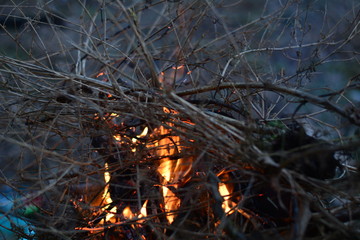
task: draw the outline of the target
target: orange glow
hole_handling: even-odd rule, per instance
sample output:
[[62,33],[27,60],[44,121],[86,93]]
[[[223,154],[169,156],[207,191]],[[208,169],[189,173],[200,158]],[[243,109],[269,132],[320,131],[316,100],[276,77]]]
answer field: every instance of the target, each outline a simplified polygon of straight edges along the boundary
[[[117,211],[117,207],[116,206],[111,209],[110,212],[106,210],[106,207],[113,202],[113,201],[110,195],[109,189],[109,185],[111,177],[110,173],[108,170],[109,168],[108,163],[105,163],[105,170],[104,175],[105,185],[102,198],[104,207],[102,209],[103,212],[106,212],[105,222],[109,222],[114,223],[116,222],[116,217],[115,215]],[[132,219],[135,217],[146,217],[146,207],[147,201],[145,201],[144,205],[141,209],[139,215],[134,214],[129,206],[125,207],[125,208],[122,213],[124,218],[127,219]],[[148,133],[148,127],[145,127],[141,134],[139,134],[136,138],[132,138],[132,142],[135,144],[137,142],[137,138],[138,138],[145,137]],[[113,135],[113,137],[117,142],[121,142],[121,135],[119,134],[115,134],[117,135]],[[116,117],[119,117],[119,115],[115,113],[111,113],[110,116],[111,120]],[[134,152],[137,151],[135,147],[131,149],[133,153]],[[101,224],[103,224],[103,221],[100,221]]]
[[[163,109],[164,113],[172,115],[169,122],[154,129],[149,135],[149,128],[145,127],[141,133],[135,137],[131,139],[132,144],[131,151],[136,152],[137,148],[136,146],[139,142],[141,138],[148,137],[155,140],[146,144],[146,148],[150,150],[153,149],[153,154],[159,159],[157,171],[161,177],[161,190],[163,198],[163,211],[169,224],[173,223],[176,216],[176,212],[179,208],[181,204],[181,200],[176,194],[175,190],[179,189],[179,184],[188,181],[192,169],[193,161],[193,157],[179,158],[175,157],[185,152],[186,148],[183,144],[185,142],[180,136],[173,134],[172,129],[175,125],[174,122],[182,120],[177,119],[178,112],[174,110],[164,107]],[[105,218],[98,223],[104,225],[107,223],[118,224],[125,220],[134,220],[138,223],[142,223],[147,216],[147,208],[148,200],[145,201],[139,212],[135,212],[130,206],[126,206],[120,214],[117,214],[117,207],[115,206],[109,212],[108,207],[113,201],[109,191],[109,185],[111,178],[108,162],[104,164],[104,178],[105,186],[100,200],[91,204],[94,207],[99,207],[100,211],[105,213]],[[110,113],[101,118],[107,122],[111,126],[117,126],[116,119],[120,115],[115,113]],[[122,134],[114,134],[113,138],[115,142],[120,144],[124,139]],[[97,225],[92,228],[80,228],[83,230],[96,231],[105,228]],[[188,121],[181,121],[185,123],[194,124]],[[98,113],[94,118],[100,119]],[[182,67],[176,69],[184,68]]]
[[113,135],[113,138],[118,142],[122,141],[121,140],[121,135],[119,134],[115,134],[117,135]]
[[[183,158],[173,159],[175,155],[181,154],[185,149],[181,142],[182,142],[180,136],[171,135],[172,130],[163,126],[161,126],[154,130],[154,134],[162,136],[166,136],[157,141],[154,142],[153,145],[149,144],[148,148],[155,148],[156,156],[160,157],[160,161],[157,170],[163,178],[162,182],[162,192],[164,200],[164,209],[167,214],[166,217],[170,225],[174,220],[176,214],[172,213],[179,209],[180,204],[180,200],[173,191],[172,191],[166,186],[171,186],[176,189],[178,188],[178,184],[186,181],[188,176],[192,169],[193,160],[191,157]],[[172,113],[176,114],[177,112],[164,107],[163,110],[166,113]],[[169,127],[173,127],[175,125],[170,121],[168,124]]]
[[186,71],[185,65],[181,65],[177,66],[172,66],[171,68],[161,72],[160,73],[158,77],[158,80],[161,84],[162,88],[164,88],[168,90],[172,89],[174,83],[184,78],[185,75],[187,74]]
[[[138,134],[136,138],[132,138],[132,143],[136,144],[139,137],[140,138],[147,136],[148,132],[148,127],[145,127],[143,131],[139,135]],[[136,147],[135,147],[131,149],[132,152],[136,152]],[[115,136],[114,137],[116,140]]]
[[[105,76],[102,80],[104,82],[108,82],[109,81],[107,77],[105,75],[107,75],[103,72],[101,72],[95,76],[97,77],[95,78],[98,78],[102,76]],[[111,98],[113,95],[109,93],[106,94],[107,98]]]
[[181,66],[173,66],[172,69],[177,70],[184,68],[184,65],[179,65]]
[[[182,174],[181,169],[182,159],[172,160],[168,157],[164,157],[173,155],[179,151],[180,146],[178,146],[180,139],[178,136],[168,136],[170,137],[160,139],[154,143],[154,147],[156,147],[156,155],[163,158],[161,159],[157,170],[163,178],[162,185],[162,192],[165,206],[164,207],[165,212],[169,212],[176,211],[180,204],[180,200],[176,196],[166,185],[171,184],[177,189],[177,183]],[[157,132],[161,135],[167,135],[171,131],[163,126],[160,126]],[[167,219],[170,224],[174,221],[174,215],[167,214]],[[186,167],[183,169],[186,170]]]
[[[104,180],[105,184],[102,195],[100,199],[91,203],[92,207],[100,207],[102,212],[106,213],[105,218],[99,222],[99,224],[112,223],[119,223],[117,219],[116,213],[118,208],[115,205],[110,211],[106,208],[113,202],[109,190],[109,185],[111,178],[110,172],[109,171],[109,167],[108,163],[105,163],[104,168]],[[138,214],[134,213],[129,206],[125,207],[122,213],[123,218],[127,220],[135,218],[143,218],[147,216],[146,212],[147,200],[146,200],[143,205]],[[119,117],[119,114],[115,113],[107,114],[103,119],[112,125],[112,124],[116,124],[114,119]],[[138,135],[134,138],[131,139],[132,143],[135,144],[138,142],[138,138],[145,137],[148,133],[148,127],[145,127],[143,131]],[[117,143],[121,143],[122,139],[121,134],[116,134],[112,136]],[[95,227],[93,228],[77,228],[82,230],[97,231],[97,229],[103,229],[103,227]],[[136,146],[131,149],[134,153],[136,150]],[[96,119],[99,119],[98,113],[95,116]]]
[[233,201],[230,200],[230,193],[228,189],[227,188],[225,183],[219,183],[218,186],[219,192],[221,196],[222,196],[224,200],[222,204],[222,207],[224,211],[226,214],[230,214],[234,212],[234,207],[235,209],[236,205]]
[[[147,216],[146,208],[147,206],[148,200],[146,200],[143,205],[138,215],[134,214],[129,206],[125,207],[125,208],[122,213],[124,221],[125,220],[138,219],[137,222],[138,223],[142,223]],[[121,221],[117,222],[114,217],[109,221],[114,225],[95,227],[76,227],[75,230],[81,230],[88,231],[92,233],[96,233],[102,231],[104,231],[104,229],[109,228],[117,224],[122,224],[123,222]],[[102,220],[100,223],[100,224],[104,224]],[[136,228],[132,225],[133,228],[135,229]]]
[[79,230],[88,231],[92,233],[101,232],[99,231],[104,231],[104,229],[108,228],[104,226],[101,227],[76,227],[75,230]]
[[180,206],[180,199],[168,188],[164,186],[162,187],[162,191],[164,199],[164,207],[166,214],[167,212],[166,217],[167,219],[170,224],[174,221],[176,215],[173,213],[171,212],[177,211]]
[[137,217],[142,218],[147,217],[147,212],[146,208],[147,206],[148,200],[146,200],[143,205],[140,211],[140,215]]
[[247,213],[243,210],[239,208],[237,203],[233,202],[230,198],[231,197],[231,193],[225,183],[220,182],[218,185],[218,189],[220,194],[223,198],[223,200],[222,207],[225,213],[225,214],[229,215],[235,212],[236,211],[248,219],[251,219],[251,215]]
[[[108,205],[112,203],[113,202],[110,195],[109,189],[109,185],[111,177],[109,172],[108,169],[108,163],[105,163],[105,171],[104,173],[105,187],[104,189],[102,199],[103,197],[103,203],[104,207],[101,209],[105,212]],[[114,222],[115,220],[115,214],[117,210],[117,207],[115,206],[106,214],[105,221],[105,222],[109,222],[107,221]]]
[[123,215],[125,219],[131,219],[135,217],[135,216],[129,206],[127,206],[123,211]]
[[102,76],[106,74],[104,72],[100,72],[100,73],[96,75],[96,78]]
[[[148,151],[146,156],[153,156],[156,161],[156,170],[160,179],[160,184],[162,200],[157,206],[159,206],[169,225],[174,222],[178,214],[179,209],[182,204],[178,189],[186,183],[190,178],[193,170],[194,156],[184,156],[187,152],[189,148],[184,143],[195,143],[194,139],[185,139],[174,131],[178,123],[194,125],[194,123],[180,118],[180,114],[175,110],[169,108],[163,107],[163,111],[164,115],[168,115],[167,121],[164,121],[162,125],[154,129],[149,133],[150,129],[146,126],[141,133],[135,137],[131,138],[124,134],[117,133],[112,136],[115,144],[127,143],[123,144],[129,147],[134,154],[139,148],[137,145],[142,143]],[[109,227],[125,223],[131,225],[131,228],[135,229],[145,223],[148,218],[152,218],[158,214],[158,211],[152,211],[153,215],[148,216],[147,209],[149,200],[145,200],[140,209],[139,206],[129,205],[125,207],[121,205],[115,206],[109,211],[109,207],[113,202],[109,191],[109,187],[111,176],[109,164],[105,162],[104,169],[104,179],[105,185],[102,195],[98,196],[101,201],[90,205],[96,207],[96,214],[99,215],[99,209],[105,218],[96,224],[88,224],[94,227],[75,228],[82,230],[86,230],[94,233],[102,231]],[[222,209],[226,215],[239,214],[250,220],[252,217],[248,212],[244,211],[238,203],[240,197],[231,197],[234,192],[234,185],[231,181],[233,177],[228,173],[232,170],[223,170],[217,175],[221,181],[218,184],[218,190],[222,198]],[[96,114],[95,119],[102,119],[109,125],[111,129],[121,129],[125,124],[119,122],[119,114],[113,113],[109,113],[102,117]],[[184,65],[177,67],[172,67],[175,72],[179,70],[183,71]],[[135,133],[136,127],[126,128]],[[166,73],[162,72],[159,74],[165,78]],[[214,224],[216,226],[220,225],[220,221]],[[144,235],[140,239],[146,239]],[[153,201],[150,206],[153,207]],[[120,206],[123,211],[119,210]],[[136,154],[130,156],[136,156]]]

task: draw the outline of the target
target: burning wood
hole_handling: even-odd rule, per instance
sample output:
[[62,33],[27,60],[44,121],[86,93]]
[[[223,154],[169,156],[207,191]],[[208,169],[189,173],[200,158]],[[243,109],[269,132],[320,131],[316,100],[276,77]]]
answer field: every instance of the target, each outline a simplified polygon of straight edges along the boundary
[[[256,8],[256,13],[251,15],[251,22],[233,16],[248,1],[174,1],[83,1],[66,1],[80,18],[76,20],[72,14],[63,17],[76,21],[76,27],[50,25],[44,28],[37,19],[28,19],[25,9],[33,9],[25,2],[37,2],[39,13],[52,17],[41,5],[51,2],[48,8],[58,8],[51,3],[65,1],[24,1],[20,4],[6,5],[6,12],[27,22],[26,31],[10,30],[0,24],[0,31],[14,43],[0,60],[2,130],[1,138],[3,150],[2,184],[13,188],[16,198],[3,192],[4,198],[14,202],[11,208],[3,211],[3,232],[13,230],[12,238],[59,239],[127,239],[131,240],[186,239],[268,239],[274,236],[293,240],[326,238],[353,239],[358,235],[359,210],[358,169],[357,149],[360,144],[358,131],[360,111],[355,98],[359,77],[352,69],[342,77],[337,72],[336,78],[346,79],[335,89],[323,86],[321,79],[332,79],[326,71],[325,63],[340,64],[344,58],[350,67],[357,63],[357,54],[352,54],[359,32],[359,5],[349,3],[340,11],[347,14],[336,23],[328,17],[333,4],[304,4],[300,1],[288,1],[284,4],[268,0],[260,12],[258,4],[249,4]],[[33,197],[44,196],[43,201],[36,205],[36,218],[19,212],[28,203],[18,200],[27,198],[29,191]],[[305,17],[319,15],[324,27],[317,27]],[[34,227],[36,234],[29,237],[26,228],[17,218],[29,223],[29,227]],[[310,126],[306,130],[295,127],[294,122]],[[41,38],[51,30],[56,34]],[[319,140],[322,131],[329,133]],[[55,36],[58,41],[47,41]]]
[[[90,203],[93,210],[93,217],[86,216],[90,225],[76,229],[104,234],[108,231],[115,231],[117,236],[124,236],[128,239],[152,239],[153,234],[168,236],[183,236],[178,232],[177,227],[193,225],[200,229],[202,222],[208,222],[207,232],[224,232],[237,237],[242,237],[241,232],[232,232],[234,228],[241,228],[245,231],[252,229],[264,229],[271,226],[282,226],[295,220],[293,203],[297,209],[302,207],[293,194],[279,190],[280,186],[289,183],[285,181],[279,183],[277,178],[264,181],[261,177],[267,169],[256,168],[246,164],[230,170],[223,164],[198,168],[207,164],[206,160],[212,154],[216,154],[216,150],[207,151],[205,156],[193,150],[197,144],[196,140],[186,137],[187,127],[196,127],[195,123],[183,118],[179,112],[168,107],[162,107],[158,112],[162,116],[158,124],[149,123],[138,120],[127,120],[119,113],[107,113],[101,117],[97,115],[93,118],[108,127],[112,135],[108,137],[101,136],[93,140],[93,145],[104,159],[104,186],[97,200]],[[160,73],[160,82],[171,85],[165,73]],[[180,72],[182,76],[187,75],[183,65],[171,69]],[[242,219],[236,222],[242,226],[235,226],[227,219]],[[160,226],[154,229],[146,226]],[[226,159],[232,155],[224,155]],[[140,230],[140,235],[134,234]],[[176,79],[172,74],[171,79]],[[108,94],[108,99],[113,96]]]
[[[150,132],[148,127],[144,127],[142,132],[135,137],[130,137],[131,145],[128,145],[129,141],[129,136],[124,135],[117,133],[113,135],[113,145],[120,147],[129,146],[131,154],[136,154],[141,144],[141,150],[149,153],[159,177],[159,183],[153,185],[158,187],[162,195],[162,199],[157,206],[162,214],[164,215],[168,224],[172,225],[183,207],[183,197],[179,194],[184,186],[191,180],[194,175],[193,165],[195,156],[186,153],[191,151],[187,143],[195,144],[193,140],[187,141],[183,138],[174,130],[176,121],[181,121],[185,124],[194,125],[189,121],[180,120],[177,116],[178,112],[163,107],[163,112],[168,115],[170,120],[163,124],[155,128]],[[115,184],[110,171],[108,162],[106,162],[104,169],[104,179],[105,185],[99,206],[93,205],[94,208],[99,207],[104,214],[103,218],[93,228],[85,227],[79,229],[93,232],[129,221],[134,222],[133,228],[146,222],[148,215],[149,199],[146,199],[138,212],[133,212],[131,204],[120,208],[114,204],[120,201],[114,200],[113,194],[111,194],[110,185]],[[236,207],[237,203],[233,202],[230,198],[231,193],[227,188],[225,183],[219,183],[219,189],[220,193],[224,198],[223,205],[223,210],[228,214],[232,214],[235,210],[245,215],[242,210]],[[115,123],[120,116],[113,113],[108,117],[103,119],[112,127],[118,128],[119,126]],[[141,198],[141,193],[137,191],[137,195]],[[152,218],[157,216],[148,216]]]
[[[175,157],[185,151],[186,147],[184,146],[180,137],[173,134],[170,128],[165,128],[163,125],[155,129],[153,134],[163,136],[161,139],[150,144],[146,147],[155,149],[155,153],[160,159],[159,165],[157,168],[158,173],[162,176],[161,185],[164,202],[164,211],[170,214],[166,214],[167,219],[170,224],[174,221],[175,215],[175,211],[179,209],[180,204],[180,200],[168,186],[172,186],[177,191],[179,184],[184,183],[188,180],[192,167],[193,160],[192,157],[180,158]],[[164,113],[171,113],[170,109],[164,108]],[[174,127],[174,123],[168,123],[168,127]]]
[[[199,207],[200,218],[217,215],[211,211],[206,213],[213,204],[209,192],[199,184],[195,189],[187,190],[187,185],[195,184],[198,175],[206,177],[206,173],[195,170],[194,166],[197,155],[193,153],[192,146],[197,143],[191,139],[187,139],[180,134],[179,125],[195,126],[192,122],[185,119],[181,119],[178,112],[169,108],[163,107],[162,111],[166,117],[160,125],[152,128],[148,126],[142,127],[141,133],[136,134],[138,126],[129,126],[121,120],[121,115],[114,113],[107,114],[103,117],[95,116],[96,120],[106,123],[113,132],[111,139],[99,145],[107,144],[106,151],[102,151],[102,155],[106,156],[104,168],[104,187],[100,200],[92,203],[92,207],[96,210],[93,215],[98,219],[94,225],[94,221],[89,221],[93,227],[83,227],[78,229],[93,232],[103,231],[130,223],[131,228],[126,231],[142,229],[148,222],[161,222],[166,225],[175,227],[191,216],[184,216],[185,209],[189,209],[189,198],[197,203],[192,207]],[[129,163],[131,168],[135,169],[139,168],[139,164],[148,162],[153,175],[157,172],[158,178],[150,187],[158,189],[161,194],[161,199],[152,200],[143,196],[137,180],[125,180],[115,176],[121,168],[119,162],[125,161]],[[217,186],[221,199],[221,211],[228,216],[238,214],[251,221],[253,216],[239,207],[242,197],[233,198],[234,189],[231,178],[227,171],[221,170],[216,174],[221,180]],[[121,191],[122,196],[117,193],[116,186],[120,184],[119,179],[133,189],[129,195]],[[116,154],[110,149],[118,149],[124,153],[124,159],[117,159]],[[121,198],[130,195],[136,198],[138,205]],[[200,188],[204,195],[193,198],[191,191],[195,191]],[[219,223],[214,218],[212,227],[214,232]],[[174,234],[166,229],[159,230],[165,234]],[[183,66],[175,69],[175,71],[183,69]],[[134,158],[135,162],[131,163],[131,158]],[[202,177],[202,181],[206,182],[206,178]],[[142,235],[141,239],[149,239]]]

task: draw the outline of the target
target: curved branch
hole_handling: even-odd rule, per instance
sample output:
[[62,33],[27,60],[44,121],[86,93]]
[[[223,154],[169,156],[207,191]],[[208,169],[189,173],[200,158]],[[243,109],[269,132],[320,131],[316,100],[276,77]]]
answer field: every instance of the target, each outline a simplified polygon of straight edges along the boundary
[[177,92],[176,94],[181,97],[184,96],[198,93],[202,93],[211,91],[231,88],[242,89],[260,89],[277,92],[294,96],[302,99],[307,102],[309,102],[315,105],[320,106],[330,111],[335,112],[347,119],[352,123],[356,125],[360,126],[360,122],[356,119],[349,115],[346,110],[332,103],[326,98],[322,98],[306,92],[297,89],[285,87],[286,86],[280,86],[269,83],[253,82],[248,83],[224,83],[219,85],[213,86],[209,86]]

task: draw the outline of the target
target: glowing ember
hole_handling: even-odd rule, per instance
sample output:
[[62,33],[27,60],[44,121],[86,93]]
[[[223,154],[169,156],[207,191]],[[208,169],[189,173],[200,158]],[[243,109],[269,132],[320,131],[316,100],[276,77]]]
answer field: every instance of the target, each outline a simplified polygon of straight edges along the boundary
[[[105,72],[101,72],[94,77],[99,78],[104,82],[109,82],[109,78],[108,80],[107,75]],[[113,97],[111,96],[113,95],[109,93],[108,92],[106,96],[109,98]]]
[[106,74],[104,72],[100,72],[100,73],[96,75],[96,79],[97,78]]

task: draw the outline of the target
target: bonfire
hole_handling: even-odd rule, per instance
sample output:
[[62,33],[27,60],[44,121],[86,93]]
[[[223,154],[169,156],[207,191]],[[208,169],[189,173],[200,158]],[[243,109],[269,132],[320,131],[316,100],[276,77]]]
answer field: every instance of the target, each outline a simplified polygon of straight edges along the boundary
[[[305,7],[303,1],[253,1],[171,1],[57,1],[0,5],[4,9],[0,18],[0,33],[5,45],[8,41],[12,52],[0,56],[1,138],[1,159],[0,238],[25,239],[123,239],[127,240],[194,239],[358,239],[360,214],[359,207],[359,107],[356,102],[359,84],[357,51],[359,30],[359,5],[347,3],[332,5],[333,1],[307,1]],[[330,65],[345,61],[344,66]]]

